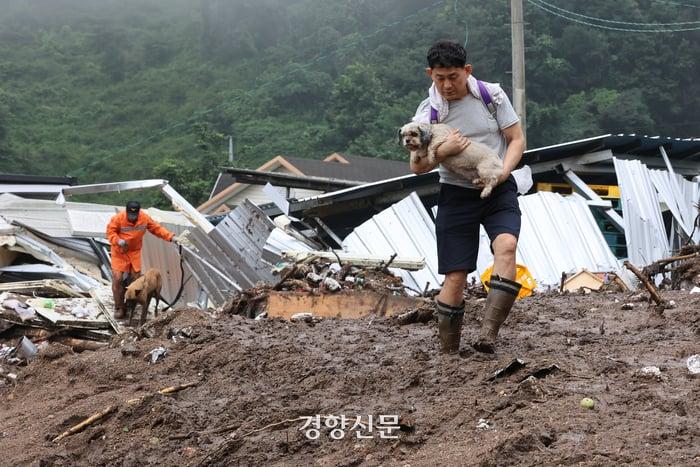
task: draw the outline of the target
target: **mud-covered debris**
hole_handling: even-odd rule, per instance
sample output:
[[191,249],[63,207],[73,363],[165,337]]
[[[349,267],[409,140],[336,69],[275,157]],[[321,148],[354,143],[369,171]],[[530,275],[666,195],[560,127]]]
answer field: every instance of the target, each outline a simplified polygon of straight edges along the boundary
[[535,369],[535,370],[528,373],[521,381],[521,382],[533,376],[536,379],[541,379],[547,376],[555,374],[561,371],[561,368],[555,364],[550,365]]
[[323,283],[327,290],[329,290],[333,292],[340,290],[342,287],[340,283],[334,279],[330,277],[326,277],[323,281]]
[[659,377],[661,376],[661,372],[659,368],[656,366],[645,366],[640,369],[639,372],[641,375]]
[[621,306],[621,310],[633,310],[634,308],[634,304],[632,303],[625,303]]
[[700,354],[696,354],[691,356],[687,358],[686,364],[688,369],[691,374],[700,374]]
[[494,424],[483,418],[480,418],[477,423],[476,428],[478,430],[490,430],[494,429]]
[[526,362],[522,359],[518,358],[514,358],[509,364],[504,367],[494,372],[494,373],[491,377],[487,378],[487,381],[495,381],[495,380],[512,374],[526,366]]
[[168,332],[168,338],[177,338],[175,337],[191,338],[194,334],[194,330],[192,326],[186,326],[181,328],[175,327],[171,327]]
[[302,313],[297,313],[291,316],[291,321],[302,322],[302,321],[307,322],[311,322],[313,319],[313,314],[308,312],[300,312]]
[[149,352],[146,356],[147,359],[150,360],[150,363],[153,364],[163,359],[167,354],[167,349],[161,346],[154,349]]
[[121,352],[123,356],[130,356],[132,357],[140,355],[138,349],[130,342],[126,342],[128,343],[123,344],[121,348]]
[[10,356],[21,360],[25,363],[29,363],[31,361],[37,356],[38,350],[36,346],[30,339],[24,336],[18,342]]

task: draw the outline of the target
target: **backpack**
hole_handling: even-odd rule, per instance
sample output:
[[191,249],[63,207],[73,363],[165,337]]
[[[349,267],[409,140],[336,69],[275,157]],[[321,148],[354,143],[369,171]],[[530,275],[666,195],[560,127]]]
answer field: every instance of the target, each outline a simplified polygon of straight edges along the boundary
[[[491,96],[488,90],[485,85],[481,80],[477,80],[478,87],[480,96],[482,101],[489,111],[492,117],[496,119],[496,108],[494,104]],[[437,109],[431,106],[431,110],[430,121],[431,124],[439,123],[439,115]]]

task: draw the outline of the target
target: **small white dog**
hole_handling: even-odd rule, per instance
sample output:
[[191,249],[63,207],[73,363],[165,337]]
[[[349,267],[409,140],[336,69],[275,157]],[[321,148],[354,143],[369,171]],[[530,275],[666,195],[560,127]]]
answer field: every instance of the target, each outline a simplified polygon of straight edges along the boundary
[[[491,193],[503,171],[503,163],[496,153],[483,144],[471,140],[468,147],[461,152],[445,159],[442,163],[447,169],[463,177],[476,185],[483,186],[480,196],[482,199],[488,197]],[[426,156],[431,164],[436,164],[436,150],[445,141],[452,130],[448,125],[411,122],[403,126],[399,132],[400,143],[410,151],[412,161],[417,162]]]

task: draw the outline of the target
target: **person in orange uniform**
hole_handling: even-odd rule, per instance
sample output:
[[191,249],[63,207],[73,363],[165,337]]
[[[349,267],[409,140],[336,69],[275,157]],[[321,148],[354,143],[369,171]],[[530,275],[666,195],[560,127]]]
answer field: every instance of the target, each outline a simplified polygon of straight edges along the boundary
[[129,201],[126,206],[126,210],[120,212],[111,218],[106,231],[111,247],[112,269],[112,289],[114,298],[115,310],[114,316],[118,319],[125,319],[125,304],[124,299],[126,288],[129,282],[139,276],[141,271],[141,254],[143,238],[147,231],[168,242],[175,242],[175,234],[169,231],[156,222],[147,213],[141,211],[139,201]]

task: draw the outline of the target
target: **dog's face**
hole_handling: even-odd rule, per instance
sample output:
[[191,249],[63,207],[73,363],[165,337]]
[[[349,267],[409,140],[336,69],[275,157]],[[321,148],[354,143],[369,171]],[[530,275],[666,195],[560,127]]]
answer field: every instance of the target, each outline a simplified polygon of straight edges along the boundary
[[430,128],[430,124],[424,123],[411,122],[403,126],[399,131],[399,138],[400,144],[410,151],[415,151],[426,147],[430,142],[432,136]]
[[125,293],[125,300],[130,301],[134,301],[138,300],[138,296],[141,290],[140,288],[130,287],[128,287]]

